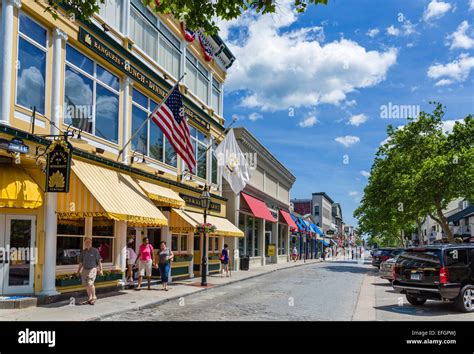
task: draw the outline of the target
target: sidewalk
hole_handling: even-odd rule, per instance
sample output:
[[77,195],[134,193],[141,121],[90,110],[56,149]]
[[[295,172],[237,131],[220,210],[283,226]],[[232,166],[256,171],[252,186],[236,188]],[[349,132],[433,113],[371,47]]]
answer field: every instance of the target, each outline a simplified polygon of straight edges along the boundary
[[200,287],[200,278],[195,278],[177,281],[172,283],[168,292],[162,291],[160,285],[153,285],[149,291],[144,287],[141,291],[127,290],[102,295],[94,306],[86,305],[73,305],[83,300],[71,298],[69,302],[61,302],[33,308],[9,310],[0,310],[0,321],[87,321],[102,320],[114,315],[124,312],[149,308],[168,301],[177,300],[195,293],[264,275],[272,272],[322,262],[318,260],[301,261],[268,265],[246,271],[232,272],[231,277],[222,277],[218,275],[208,276],[208,288]]

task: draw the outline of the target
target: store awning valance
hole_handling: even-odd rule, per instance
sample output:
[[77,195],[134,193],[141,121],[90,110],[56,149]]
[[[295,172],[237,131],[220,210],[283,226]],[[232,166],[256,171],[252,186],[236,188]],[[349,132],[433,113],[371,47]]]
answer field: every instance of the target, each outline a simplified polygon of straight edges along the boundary
[[315,233],[316,233],[321,236],[325,235],[324,234],[320,228],[316,225],[314,224],[315,223],[311,224],[311,226]]
[[254,216],[271,222],[277,222],[277,221],[272,215],[270,211],[264,202],[260,200],[245,193],[241,192],[241,195],[244,199],[251,211]]
[[32,209],[40,207],[43,203],[43,194],[41,189],[35,181],[21,168],[12,166],[0,166],[0,208],[19,208]]
[[139,226],[163,226],[168,224],[167,219],[148,197],[135,180],[129,175],[110,169],[80,161],[75,159],[72,164],[72,173],[70,193],[58,195],[58,206],[57,213],[60,218],[76,218],[90,216],[101,216],[120,221],[126,221],[131,224]]
[[[207,215],[207,219],[206,222],[216,226],[216,232],[212,235],[221,236],[244,237],[244,233],[238,228],[228,220],[224,218],[211,215]],[[197,226],[204,223],[204,217],[202,213],[191,212],[177,209],[173,209],[172,215],[174,213],[180,217],[184,221],[188,224],[188,227],[193,227],[195,232]],[[171,220],[170,231],[174,232],[173,231],[175,226],[173,224],[174,220],[172,216]]]
[[138,179],[137,181],[140,186],[145,192],[150,199],[159,204],[177,208],[184,207],[186,202],[174,191],[169,188],[164,187],[153,183],[148,182]]
[[290,215],[289,212],[283,211],[285,210],[280,210],[280,213],[282,217],[285,222],[290,228],[291,229],[297,229],[297,225],[296,224]]

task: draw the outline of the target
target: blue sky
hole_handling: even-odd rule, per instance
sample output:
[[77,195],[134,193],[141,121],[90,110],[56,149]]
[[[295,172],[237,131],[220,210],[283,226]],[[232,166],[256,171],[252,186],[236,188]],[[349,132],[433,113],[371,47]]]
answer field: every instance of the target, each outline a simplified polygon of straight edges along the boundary
[[279,0],[279,14],[260,16],[246,15],[239,19],[221,24],[221,34],[237,58],[229,73],[225,87],[224,114],[229,123],[234,116],[238,119],[236,126],[245,126],[297,177],[291,193],[292,198],[309,198],[312,192],[324,191],[341,204],[345,222],[357,225],[352,215],[363,193],[375,152],[386,136],[386,125],[391,124],[397,126],[407,124],[404,117],[381,117],[382,107],[407,105],[427,111],[432,110],[427,101],[439,101],[447,106],[445,127],[448,131],[454,121],[474,112],[474,89],[472,72],[474,68],[474,0],[443,1],[439,0],[329,0],[328,6],[311,6],[305,14],[295,14],[289,0]]

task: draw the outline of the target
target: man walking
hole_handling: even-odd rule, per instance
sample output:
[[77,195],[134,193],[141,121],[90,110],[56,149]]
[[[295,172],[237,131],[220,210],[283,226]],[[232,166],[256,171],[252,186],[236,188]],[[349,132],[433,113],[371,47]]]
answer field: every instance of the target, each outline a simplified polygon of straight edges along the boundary
[[103,273],[101,259],[98,249],[92,247],[92,239],[87,236],[84,240],[84,248],[81,253],[79,259],[79,266],[77,272],[82,278],[82,283],[86,288],[88,299],[80,304],[87,304],[94,305],[97,299],[95,292],[95,285],[94,285],[97,274],[102,275]]

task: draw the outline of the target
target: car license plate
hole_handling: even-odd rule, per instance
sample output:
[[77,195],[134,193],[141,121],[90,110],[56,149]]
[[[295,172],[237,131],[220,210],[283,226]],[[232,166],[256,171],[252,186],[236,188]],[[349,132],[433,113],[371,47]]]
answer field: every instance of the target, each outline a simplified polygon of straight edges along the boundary
[[422,274],[420,273],[412,273],[411,276],[411,280],[421,280],[422,276]]

